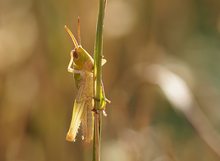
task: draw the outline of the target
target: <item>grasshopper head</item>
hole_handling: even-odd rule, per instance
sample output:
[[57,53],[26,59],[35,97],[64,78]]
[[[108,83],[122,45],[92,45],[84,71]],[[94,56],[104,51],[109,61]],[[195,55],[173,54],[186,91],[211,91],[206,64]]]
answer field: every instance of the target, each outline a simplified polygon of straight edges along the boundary
[[83,70],[92,71],[93,69],[93,59],[87,51],[83,48],[81,47],[83,46],[77,46],[79,47],[75,47],[75,49],[71,51],[72,57],[73,55],[73,60],[75,68],[78,70]]
[[[67,32],[70,36],[72,40],[75,47],[71,52],[71,56],[73,59],[73,63],[74,69],[81,70],[85,70],[91,72],[93,69],[93,59],[87,51],[79,44],[78,43],[76,39],[70,30],[66,25],[65,28]],[[79,40],[80,40],[80,36],[79,35]],[[79,34],[79,32],[77,33]]]

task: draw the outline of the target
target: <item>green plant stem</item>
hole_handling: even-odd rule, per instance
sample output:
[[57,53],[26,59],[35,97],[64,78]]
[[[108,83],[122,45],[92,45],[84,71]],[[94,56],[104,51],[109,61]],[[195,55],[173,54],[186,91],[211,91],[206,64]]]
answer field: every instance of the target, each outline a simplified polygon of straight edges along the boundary
[[100,161],[100,150],[101,146],[100,148],[101,142],[101,114],[99,113],[95,113],[95,118],[94,122],[95,120],[94,127],[94,133],[93,148],[93,161]]
[[105,12],[106,0],[99,0],[99,10],[97,23],[96,36],[94,51],[94,82],[93,86],[94,90],[94,108],[95,112],[94,117],[95,117],[94,122],[94,130],[93,149],[93,161],[100,161],[100,155],[101,137],[101,118],[102,116],[100,112],[101,107],[100,106],[101,93],[102,87],[101,88],[102,76],[102,67],[101,62],[102,64],[103,50],[103,25]]
[[98,110],[100,106],[99,107],[100,100],[99,102],[101,91],[100,93],[101,89],[102,73],[102,68],[101,64],[103,55],[103,31],[105,8],[106,1],[104,0],[99,0],[99,9],[97,25],[96,34],[96,38],[94,50],[94,83],[95,93],[94,93],[96,98],[97,98],[95,102],[98,104],[95,107],[96,110]]

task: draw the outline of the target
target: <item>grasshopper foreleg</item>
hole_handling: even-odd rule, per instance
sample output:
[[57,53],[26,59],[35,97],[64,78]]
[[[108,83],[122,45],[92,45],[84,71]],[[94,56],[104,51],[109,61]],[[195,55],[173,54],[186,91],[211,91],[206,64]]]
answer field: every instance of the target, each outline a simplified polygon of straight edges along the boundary
[[70,58],[71,56],[70,61],[68,65],[67,71],[71,73],[75,72],[74,71],[73,67],[72,69],[73,59],[73,53],[72,55],[73,51],[73,49],[70,53]]

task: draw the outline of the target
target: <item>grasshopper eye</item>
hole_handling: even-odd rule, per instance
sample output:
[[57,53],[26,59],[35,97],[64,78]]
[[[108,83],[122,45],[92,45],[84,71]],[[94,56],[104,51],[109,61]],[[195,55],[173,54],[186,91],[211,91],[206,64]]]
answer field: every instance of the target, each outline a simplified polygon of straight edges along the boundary
[[73,55],[74,59],[78,59],[79,58],[79,54],[75,51],[74,50]]

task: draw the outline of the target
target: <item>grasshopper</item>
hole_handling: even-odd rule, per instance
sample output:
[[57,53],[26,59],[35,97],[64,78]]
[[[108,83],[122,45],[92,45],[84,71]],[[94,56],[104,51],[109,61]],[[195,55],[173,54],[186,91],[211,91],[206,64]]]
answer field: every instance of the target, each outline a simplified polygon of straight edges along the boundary
[[[78,25],[77,29],[78,37],[78,43],[77,41],[70,29],[65,25],[65,28],[67,32],[71,38],[74,45],[74,49],[70,52],[70,61],[67,68],[68,72],[72,73],[75,81],[75,83],[77,90],[77,94],[76,98],[74,102],[72,117],[70,127],[66,136],[66,140],[69,141],[74,141],[74,142],[80,126],[81,124],[82,130],[82,139],[89,143],[93,140],[94,117],[93,106],[94,108],[93,86],[93,75],[94,61],[90,54],[81,46],[80,27],[80,20],[78,17]],[[103,113],[105,116],[105,111],[104,111],[106,103],[106,102],[110,102],[109,100],[105,98],[104,89],[103,84],[102,86],[102,95],[103,95],[105,99],[101,102],[102,110],[103,108]],[[102,59],[102,65],[106,64],[106,59]]]

